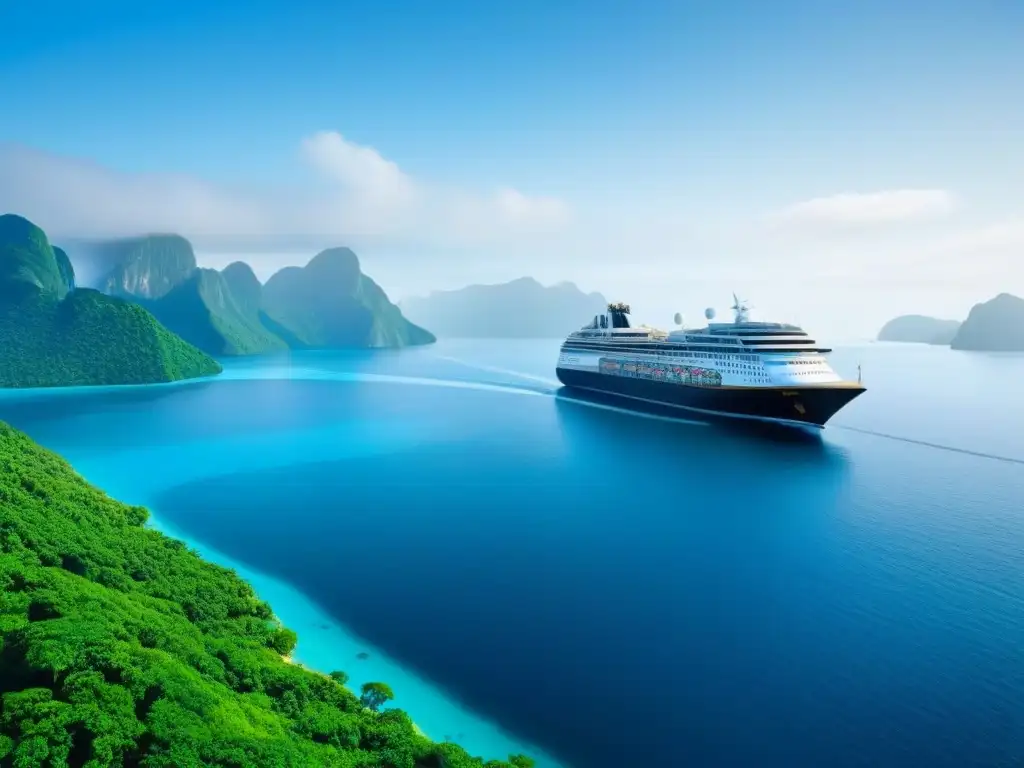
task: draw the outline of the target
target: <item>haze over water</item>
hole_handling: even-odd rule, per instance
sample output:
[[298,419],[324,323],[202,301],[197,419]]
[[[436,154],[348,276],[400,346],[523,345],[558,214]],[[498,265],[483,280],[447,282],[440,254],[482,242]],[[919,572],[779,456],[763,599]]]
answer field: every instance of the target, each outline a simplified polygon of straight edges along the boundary
[[[839,414],[820,437],[796,438],[639,416],[561,396],[552,375],[558,342],[443,342],[432,348],[373,353],[323,353],[229,361],[217,380],[180,386],[0,394],[0,417],[67,457],[85,476],[121,499],[152,506],[161,525],[180,533],[226,564],[238,565],[300,635],[298,658],[318,668],[346,668],[356,681],[392,674],[399,704],[434,738],[451,737],[489,758],[532,743],[576,768],[679,765],[1006,766],[1024,760],[1024,415],[1017,405],[1024,357],[962,353],[911,345],[872,345],[837,349],[832,364],[849,377],[861,362],[868,392]],[[458,715],[452,697],[471,711]]]

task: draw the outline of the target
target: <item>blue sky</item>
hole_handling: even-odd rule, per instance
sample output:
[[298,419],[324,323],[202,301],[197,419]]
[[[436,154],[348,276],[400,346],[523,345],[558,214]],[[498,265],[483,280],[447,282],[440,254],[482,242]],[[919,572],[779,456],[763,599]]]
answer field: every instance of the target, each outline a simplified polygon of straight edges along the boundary
[[[870,323],[904,309],[961,314],[999,287],[1024,291],[1024,277],[1005,252],[1024,249],[1024,2],[856,2],[480,1],[61,3],[42,1],[0,9],[0,75],[2,86],[0,207],[32,215],[56,237],[173,228],[189,235],[209,262],[251,251],[262,272],[300,256],[308,244],[283,238],[305,228],[322,239],[351,241],[392,294],[405,294],[533,274],[546,283],[567,278],[662,314],[680,300],[701,305],[738,282],[768,311],[796,307],[811,320],[827,320],[805,293],[848,292],[852,280],[874,295]],[[788,259],[808,290],[781,283],[772,263]],[[922,263],[932,265],[941,253],[942,277],[914,284]],[[976,244],[994,252],[979,274]],[[911,289],[916,306],[894,306]],[[277,216],[273,238],[265,220]]]

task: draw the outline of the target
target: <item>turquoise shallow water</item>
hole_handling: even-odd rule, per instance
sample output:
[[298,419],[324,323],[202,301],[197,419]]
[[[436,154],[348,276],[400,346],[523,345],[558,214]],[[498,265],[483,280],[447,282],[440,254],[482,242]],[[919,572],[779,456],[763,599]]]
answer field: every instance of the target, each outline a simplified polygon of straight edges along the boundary
[[634,414],[565,397],[551,375],[558,342],[466,342],[398,352],[327,354],[231,361],[216,381],[162,387],[1,394],[0,416],[67,457],[86,477],[122,499],[154,508],[158,525],[241,572],[300,635],[297,658],[312,667],[392,682],[399,704],[434,738],[454,738],[487,758],[527,750],[543,765],[1012,765],[1024,755],[1024,410],[1016,407],[1024,357],[972,355],[925,347],[872,344],[836,350],[833,363],[849,376],[861,362],[869,392],[842,412],[820,437],[795,439]]

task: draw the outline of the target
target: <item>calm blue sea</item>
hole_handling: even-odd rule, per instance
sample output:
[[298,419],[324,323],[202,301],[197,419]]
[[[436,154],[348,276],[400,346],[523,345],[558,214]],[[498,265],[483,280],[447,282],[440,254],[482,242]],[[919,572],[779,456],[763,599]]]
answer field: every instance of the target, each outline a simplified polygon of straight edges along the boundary
[[239,569],[301,635],[297,659],[320,670],[347,669],[356,683],[378,677],[394,683],[398,701],[432,738],[455,738],[487,758],[526,748],[545,766],[588,768],[686,766],[1009,766],[1024,764],[1024,356],[971,354],[924,346],[869,344],[836,349],[833,364],[850,377],[860,362],[868,391],[814,438],[641,416],[562,396],[552,374],[559,342],[465,342],[395,352],[323,353],[229,361],[225,375],[207,383],[138,388],[0,394],[0,417],[67,457],[86,477],[125,501],[150,505],[161,528],[190,540],[203,554]]

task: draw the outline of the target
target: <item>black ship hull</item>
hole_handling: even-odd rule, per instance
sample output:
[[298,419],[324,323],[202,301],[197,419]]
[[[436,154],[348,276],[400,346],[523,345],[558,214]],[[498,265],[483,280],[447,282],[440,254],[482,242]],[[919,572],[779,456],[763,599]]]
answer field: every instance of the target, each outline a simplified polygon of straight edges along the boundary
[[861,385],[848,383],[816,386],[769,387],[701,386],[608,374],[571,368],[556,367],[558,380],[567,387],[618,396],[626,400],[673,407],[694,413],[762,420],[821,428],[835,413],[866,390]]

